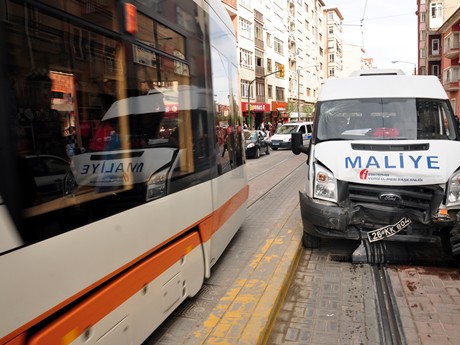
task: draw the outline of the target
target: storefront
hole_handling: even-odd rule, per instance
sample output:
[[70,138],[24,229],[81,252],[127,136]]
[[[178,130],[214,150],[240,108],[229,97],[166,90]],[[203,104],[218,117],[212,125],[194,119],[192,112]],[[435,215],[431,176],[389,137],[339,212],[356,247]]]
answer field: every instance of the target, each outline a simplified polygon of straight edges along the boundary
[[275,124],[280,123],[284,123],[288,121],[289,116],[287,111],[288,109],[288,102],[272,101],[271,122],[271,123]]
[[266,114],[270,112],[270,104],[266,103],[258,102],[251,102],[250,116],[248,118],[248,102],[242,102],[242,110],[244,118],[246,124],[250,129],[255,128],[259,128],[261,124],[265,121]]

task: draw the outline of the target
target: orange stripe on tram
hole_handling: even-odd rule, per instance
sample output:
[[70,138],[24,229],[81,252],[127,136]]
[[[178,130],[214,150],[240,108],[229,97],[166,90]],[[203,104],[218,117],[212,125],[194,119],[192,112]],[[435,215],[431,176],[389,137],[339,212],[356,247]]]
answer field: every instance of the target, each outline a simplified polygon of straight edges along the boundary
[[32,345],[64,344],[63,340],[68,344],[82,334],[87,327],[95,324],[170,267],[193,248],[200,245],[199,237],[197,233],[192,233],[160,252],[147,259],[131,270],[125,273],[100,291],[96,293],[52,323],[33,337],[30,343]]
[[211,215],[211,217],[200,222],[199,227],[200,234],[203,242],[207,242],[213,235],[241,206],[248,199],[249,191],[249,185],[247,185],[242,189]]

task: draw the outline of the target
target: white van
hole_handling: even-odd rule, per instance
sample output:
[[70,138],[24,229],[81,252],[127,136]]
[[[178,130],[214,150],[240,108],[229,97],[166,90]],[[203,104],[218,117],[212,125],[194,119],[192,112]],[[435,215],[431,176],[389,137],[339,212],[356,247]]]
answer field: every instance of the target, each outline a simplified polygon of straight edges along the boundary
[[303,146],[300,135],[292,135],[292,150],[295,154],[306,153],[308,171],[304,190],[300,192],[300,204],[304,230],[303,241],[304,247],[318,247],[321,238],[337,238],[361,240],[369,248],[376,247],[379,241],[434,242],[441,238],[444,250],[460,256],[460,135],[458,119],[454,115],[448,98],[438,79],[432,76],[380,75],[330,79],[322,85],[316,107],[314,131],[309,148]]
[[[71,171],[64,180],[66,194],[76,194],[87,193],[88,187],[92,187],[99,193],[115,193],[135,191],[134,188],[144,188],[146,202],[169,194],[173,187],[172,180],[192,172],[193,153],[190,148],[192,135],[191,122],[180,118],[180,109],[183,115],[185,110],[200,109],[203,103],[203,92],[184,86],[174,90],[164,90],[118,100],[113,103],[103,117],[95,130],[87,148],[82,153],[72,157]],[[177,99],[176,104],[167,103],[167,99]]]
[[313,126],[313,122],[288,122],[278,127],[274,135],[270,139],[270,145],[273,150],[277,150],[279,148],[291,148],[291,133],[302,133],[304,143],[307,144],[311,138]]

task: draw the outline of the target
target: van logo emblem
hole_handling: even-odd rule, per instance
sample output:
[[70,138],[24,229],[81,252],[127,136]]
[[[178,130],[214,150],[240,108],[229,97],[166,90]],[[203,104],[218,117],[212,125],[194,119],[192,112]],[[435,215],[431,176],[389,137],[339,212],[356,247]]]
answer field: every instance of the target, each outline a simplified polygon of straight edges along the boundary
[[400,195],[392,193],[380,193],[378,197],[380,201],[398,202],[402,200],[402,198]]

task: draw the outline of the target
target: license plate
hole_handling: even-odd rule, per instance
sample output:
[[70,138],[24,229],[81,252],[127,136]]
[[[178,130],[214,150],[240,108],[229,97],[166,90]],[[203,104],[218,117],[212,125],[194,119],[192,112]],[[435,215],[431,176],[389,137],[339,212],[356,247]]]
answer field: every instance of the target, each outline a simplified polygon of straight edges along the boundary
[[367,234],[369,241],[369,242],[373,242],[377,241],[382,240],[396,234],[408,226],[411,222],[410,218],[404,217],[403,218],[393,225],[389,225],[375,230],[369,231]]

